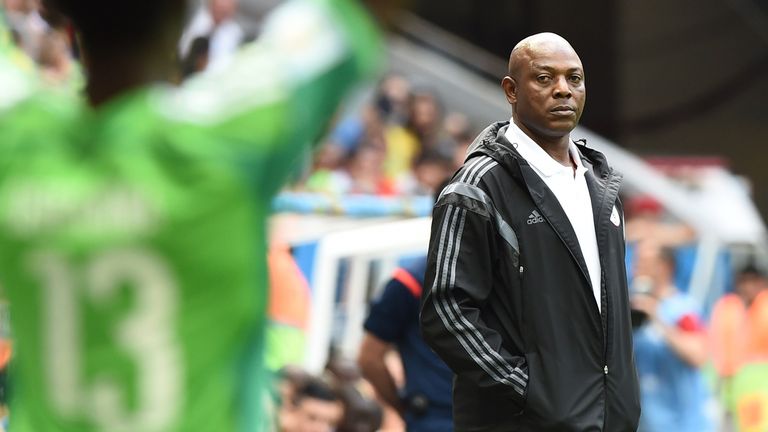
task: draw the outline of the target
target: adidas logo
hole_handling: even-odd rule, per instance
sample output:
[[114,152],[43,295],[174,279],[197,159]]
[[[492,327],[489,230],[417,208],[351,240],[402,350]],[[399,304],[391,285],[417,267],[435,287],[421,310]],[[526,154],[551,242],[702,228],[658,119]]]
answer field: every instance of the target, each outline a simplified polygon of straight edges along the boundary
[[527,220],[527,225],[531,225],[544,222],[544,218],[539,214],[537,210],[533,210],[531,214],[529,216]]

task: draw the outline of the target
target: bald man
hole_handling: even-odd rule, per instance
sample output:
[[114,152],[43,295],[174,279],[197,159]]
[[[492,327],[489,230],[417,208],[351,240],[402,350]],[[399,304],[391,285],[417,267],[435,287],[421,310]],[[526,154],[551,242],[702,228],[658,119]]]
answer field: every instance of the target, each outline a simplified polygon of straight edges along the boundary
[[551,33],[540,33],[522,40],[511,52],[508,74],[501,84],[512,111],[512,120],[489,125],[470,147],[465,163],[441,194],[435,206],[421,313],[422,334],[429,345],[453,370],[454,423],[456,431],[575,431],[635,432],[640,412],[637,377],[634,363],[624,259],[623,211],[617,195],[621,177],[609,167],[603,155],[571,137],[584,108],[586,93],[585,71],[579,57],[566,39]]

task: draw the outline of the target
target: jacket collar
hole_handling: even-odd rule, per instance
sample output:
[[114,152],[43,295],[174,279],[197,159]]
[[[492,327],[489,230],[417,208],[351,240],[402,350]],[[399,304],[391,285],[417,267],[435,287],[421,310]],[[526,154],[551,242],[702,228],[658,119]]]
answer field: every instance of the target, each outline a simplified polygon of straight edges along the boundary
[[[529,163],[506,137],[509,121],[492,123],[478,136],[468,150],[467,160],[484,153],[498,162],[513,178],[527,189],[536,206],[540,209],[546,220],[555,231],[568,249],[581,271],[587,285],[591,286],[586,264],[576,235],[564,211],[553,193],[533,170]],[[605,249],[606,225],[616,199],[621,177],[609,167],[603,154],[585,146],[585,141],[581,139],[575,146],[587,171],[585,175],[592,202],[598,245],[601,254]]]
[[[572,168],[563,165],[554,159],[540,146],[512,121],[511,120],[504,135],[508,141],[512,143],[517,152],[541,175],[548,178],[561,173],[573,175]],[[571,142],[569,148],[570,156],[576,165],[577,172],[583,172],[585,169],[579,152],[574,142]]]
[[[521,179],[519,173],[515,173],[514,165],[520,164],[531,165],[522,156],[514,144],[509,141],[506,137],[510,121],[494,122],[480,133],[469,147],[467,154],[467,160],[480,154],[488,155],[511,171],[515,178]],[[606,179],[613,170],[607,163],[605,156],[599,151],[586,147],[586,140],[582,139],[573,142],[579,154],[581,162],[588,172],[592,171],[597,178]]]

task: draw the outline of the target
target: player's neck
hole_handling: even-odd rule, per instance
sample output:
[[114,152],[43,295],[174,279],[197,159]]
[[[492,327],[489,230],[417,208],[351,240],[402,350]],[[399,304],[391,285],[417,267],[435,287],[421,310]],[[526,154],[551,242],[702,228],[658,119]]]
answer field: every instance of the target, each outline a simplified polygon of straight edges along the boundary
[[570,151],[570,135],[558,136],[549,136],[542,133],[538,133],[525,125],[516,119],[513,121],[521,130],[537,144],[551,157],[562,165],[575,168],[575,165],[571,158]]
[[112,55],[90,57],[86,59],[85,65],[88,77],[86,92],[87,98],[92,106],[98,107],[127,92],[154,83],[171,81],[173,68],[168,55],[152,55],[150,51],[136,53],[116,52]]

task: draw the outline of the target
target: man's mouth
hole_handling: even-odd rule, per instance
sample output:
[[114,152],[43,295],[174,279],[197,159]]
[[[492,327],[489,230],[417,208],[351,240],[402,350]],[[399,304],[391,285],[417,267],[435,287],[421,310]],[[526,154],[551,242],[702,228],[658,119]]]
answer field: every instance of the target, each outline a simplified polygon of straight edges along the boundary
[[571,106],[565,105],[560,105],[562,106],[556,106],[549,111],[553,112],[575,113],[575,108]]
[[562,106],[557,106],[551,109],[550,112],[553,115],[559,117],[573,117],[576,115],[576,111],[574,107],[566,105],[560,105]]

